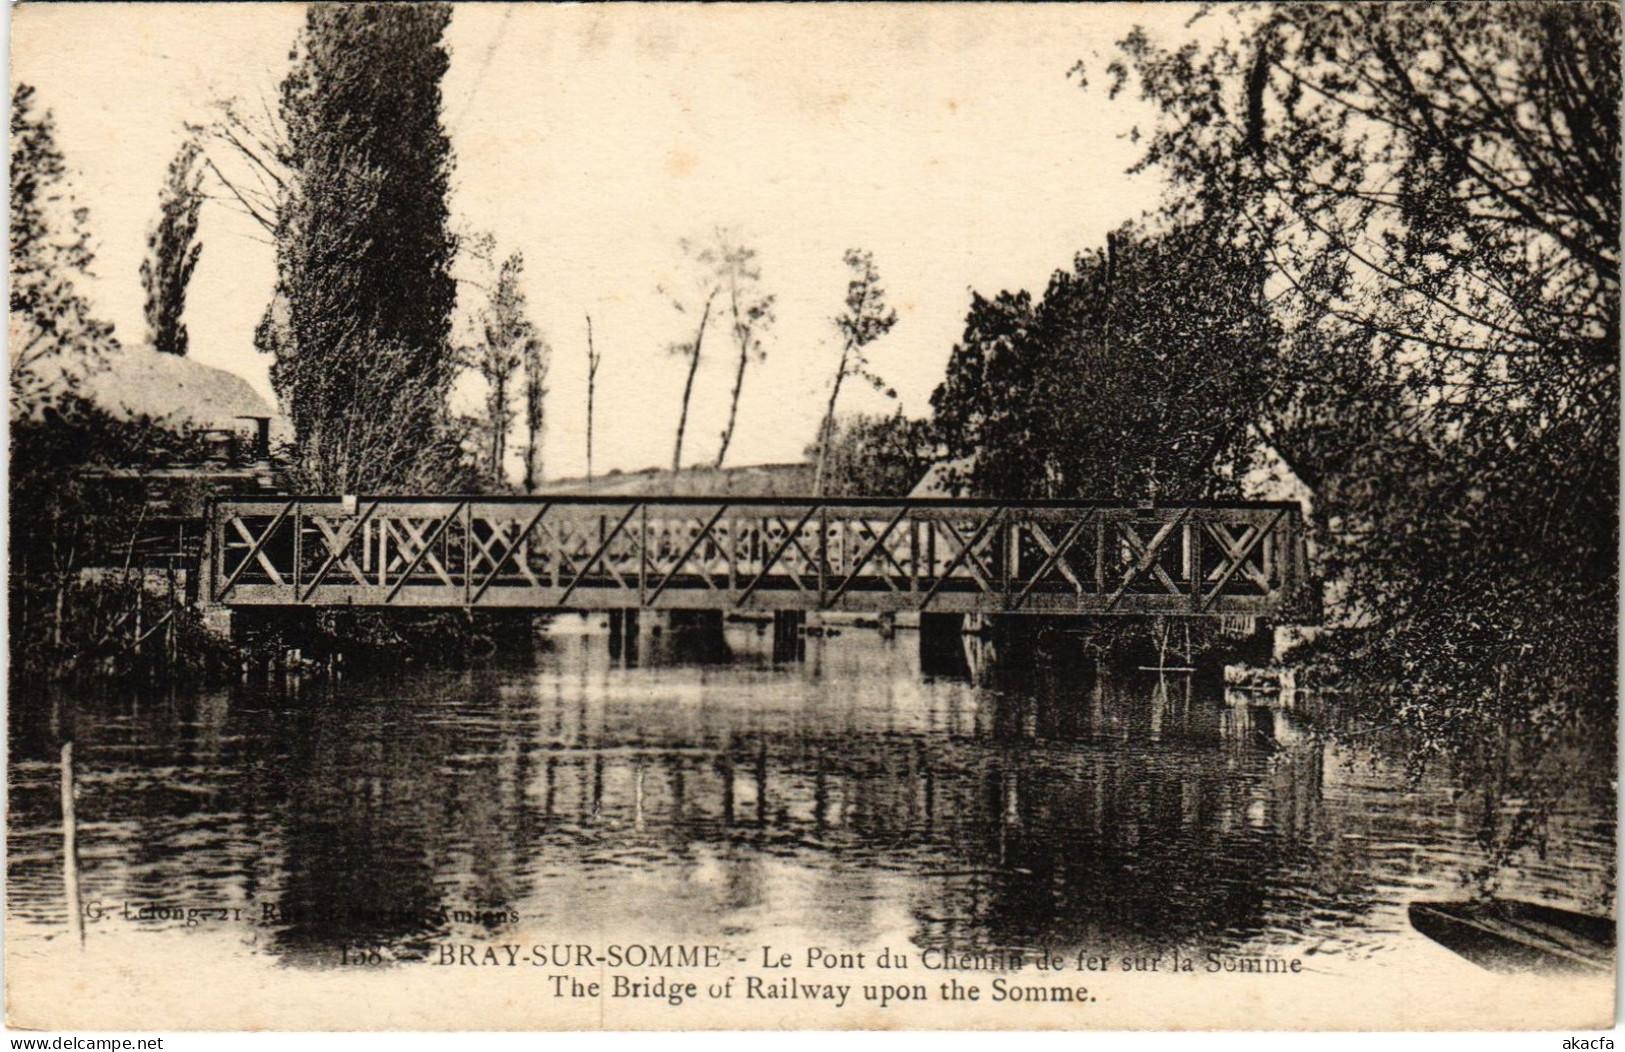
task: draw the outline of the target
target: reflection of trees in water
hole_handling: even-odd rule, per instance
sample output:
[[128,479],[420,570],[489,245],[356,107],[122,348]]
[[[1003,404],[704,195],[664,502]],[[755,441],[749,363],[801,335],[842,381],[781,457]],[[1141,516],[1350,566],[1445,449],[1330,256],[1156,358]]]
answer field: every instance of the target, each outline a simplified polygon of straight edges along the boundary
[[[1101,939],[1162,947],[1221,932],[1238,940],[1263,930],[1272,872],[1303,863],[1318,823],[1319,747],[1280,747],[1276,715],[1263,709],[1224,709],[1188,692],[1184,681],[1128,685],[1092,678],[1061,692],[987,693],[957,737],[898,732],[888,703],[868,715],[872,732],[796,720],[788,727],[752,726],[748,716],[720,735],[696,731],[694,714],[566,704],[541,717],[542,740],[528,756],[524,807],[493,810],[493,823],[520,826],[521,856],[503,848],[501,831],[459,837],[494,854],[456,868],[484,867],[503,875],[496,886],[521,887],[520,868],[529,867],[549,880],[551,911],[562,917],[609,905],[608,875],[643,869],[659,871],[664,886],[680,887],[697,929],[761,907],[771,894],[763,866],[779,858],[806,872],[815,886],[808,925],[826,929],[872,899],[876,875],[902,872],[919,887],[915,911],[922,941],[970,939],[1016,945]],[[465,827],[480,811],[465,808],[456,818]]]
[[1265,708],[1219,708],[1184,677],[1126,679],[1109,674],[1054,678],[1041,669],[1017,690],[996,694],[983,727],[1004,751],[981,770],[980,829],[975,831],[982,853],[991,863],[947,882],[949,904],[933,904],[922,940],[927,945],[1082,946],[1151,950],[1257,936],[1281,909],[1280,875],[1307,860],[1306,842],[1320,823],[1321,753],[1315,745],[1283,747],[1289,717]]
[[[1598,914],[1612,913],[1615,896],[1616,819],[1617,717],[1611,712],[1600,720],[1573,699],[1552,698],[1552,713],[1573,705],[1557,726],[1540,729],[1517,715],[1460,711],[1431,718],[1412,711],[1405,722],[1386,718],[1380,704],[1341,694],[1316,717],[1324,739],[1336,745],[1350,767],[1363,771],[1369,784],[1396,782],[1417,795],[1408,798],[1416,817],[1446,821],[1472,849],[1448,875],[1460,894],[1531,897]],[[1356,813],[1346,819],[1357,822],[1366,816]]]
[[245,734],[254,734],[233,716],[228,692],[182,693],[169,688],[78,687],[37,691],[41,703],[10,706],[8,796],[8,910],[21,917],[55,923],[64,922],[58,758],[62,741],[74,740],[82,901],[117,913],[123,905],[204,905],[247,908],[259,889],[263,827],[240,809],[237,788]]
[[[1390,782],[1412,790],[1389,820],[1424,829],[1430,820],[1449,825],[1464,848],[1447,872],[1458,894],[1530,898],[1593,914],[1610,915],[1615,905],[1616,813],[1614,731],[1569,727],[1553,734],[1535,734],[1515,724],[1497,727],[1475,722],[1476,738],[1461,728],[1449,729],[1448,756],[1403,731],[1361,724],[1343,714],[1326,733],[1344,757],[1343,766],[1379,800],[1393,798]],[[1347,821],[1368,820],[1369,812],[1353,812]]]
[[444,729],[402,714],[390,701],[357,693],[317,689],[288,708],[274,738],[281,748],[274,761],[252,766],[248,800],[266,817],[268,828],[279,832],[279,883],[265,891],[280,913],[275,922],[275,945],[291,958],[328,962],[340,945],[368,947],[386,941],[424,939],[434,927],[430,919],[441,904],[434,873],[452,823],[454,781],[443,776],[449,750]]
[[[1036,662],[1019,678],[989,686],[923,685],[905,667],[891,668],[884,685],[866,679],[863,648],[837,640],[816,668],[623,670],[566,653],[562,673],[423,676],[290,694],[256,687],[197,699],[100,701],[77,721],[90,778],[84,786],[86,898],[221,896],[234,905],[276,904],[287,920],[266,930],[273,948],[297,960],[330,961],[340,944],[384,943],[409,954],[429,940],[499,931],[438,923],[442,908],[517,907],[527,927],[582,932],[609,920],[646,933],[740,935],[777,925],[854,942],[907,927],[920,945],[1095,947],[1134,950],[1289,939],[1404,900],[1411,886],[1436,886],[1472,849],[1448,792],[1412,793],[1394,773],[1337,759],[1349,750],[1307,736],[1294,714],[1218,703],[1215,690],[1186,680]],[[52,857],[54,770],[13,783],[12,883],[26,891],[20,914],[60,898]],[[38,763],[55,736],[13,729],[13,758]],[[1570,857],[1554,850],[1547,884],[1573,880]],[[1587,816],[1610,839],[1611,805]]]
[[[204,696],[165,714],[147,710],[137,720],[105,707],[83,722],[90,763],[108,772],[106,791],[87,796],[84,807],[98,839],[115,841],[88,852],[104,864],[86,868],[107,899],[238,906],[264,925],[272,949],[294,960],[333,964],[340,948],[390,945],[409,953],[444,931],[443,910],[501,907],[524,898],[521,830],[530,773],[522,736],[515,733],[534,707],[477,676],[456,684],[451,699],[429,689],[426,699],[406,700],[383,684],[349,690],[318,684],[241,690]],[[456,712],[437,711],[436,701],[446,701]],[[137,741],[122,742],[126,726]]]
[[[123,893],[165,897],[197,884],[196,870],[241,886],[241,902],[276,905],[273,946],[294,960],[331,961],[340,945],[392,944],[406,954],[447,932],[434,918],[442,908],[523,905],[527,921],[579,927],[618,905],[667,927],[707,932],[767,922],[787,908],[809,929],[861,938],[876,934],[882,882],[903,880],[921,940],[973,938],[1018,944],[1082,939],[1097,928],[1118,937],[1184,934],[1194,925],[1257,923],[1261,882],[1280,849],[1254,805],[1281,813],[1287,792],[1269,787],[1258,725],[1173,693],[1151,714],[1142,694],[1094,682],[1062,692],[948,697],[922,716],[885,690],[864,711],[816,693],[772,716],[720,698],[721,683],[664,686],[675,698],[603,692],[589,680],[551,688],[495,677],[445,677],[399,686],[314,687],[297,696],[240,691],[224,731],[196,707],[163,720],[104,721],[97,749],[106,761],[113,727],[137,726],[205,791],[189,794],[165,779],[126,783],[100,803],[99,819],[137,823],[121,838]],[[175,839],[194,816],[217,834],[199,850]],[[1284,788],[1304,788],[1300,776],[1279,771]],[[1166,742],[1146,747],[1153,725]]]

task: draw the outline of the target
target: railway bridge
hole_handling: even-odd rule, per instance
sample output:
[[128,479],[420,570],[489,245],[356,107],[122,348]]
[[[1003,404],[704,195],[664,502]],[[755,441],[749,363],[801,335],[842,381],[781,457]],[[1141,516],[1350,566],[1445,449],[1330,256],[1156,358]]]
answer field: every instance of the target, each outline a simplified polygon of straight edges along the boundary
[[916,612],[946,614],[1305,618],[1311,605],[1299,507],[1288,502],[1218,502],[1171,504],[925,499],[498,497],[441,498],[279,496],[216,500],[206,528],[204,602],[229,607],[318,607],[515,608],[541,610],[655,610]]

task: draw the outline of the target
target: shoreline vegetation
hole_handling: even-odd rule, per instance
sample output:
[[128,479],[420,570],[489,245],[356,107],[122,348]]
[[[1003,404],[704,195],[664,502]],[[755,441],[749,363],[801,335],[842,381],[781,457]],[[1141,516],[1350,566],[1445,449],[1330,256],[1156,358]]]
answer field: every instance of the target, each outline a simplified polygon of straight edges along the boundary
[[[1485,837],[1505,853],[1538,845],[1576,742],[1612,764],[1617,736],[1620,90],[1620,10],[1611,4],[1221,6],[1202,14],[1227,32],[1168,45],[1132,29],[1100,69],[1081,63],[1069,73],[1092,106],[1131,94],[1155,109],[1138,168],[1167,178],[1163,204],[1060,264],[1044,290],[976,290],[927,419],[839,414],[841,385],[854,377],[895,398],[882,375],[898,314],[887,303],[883,259],[858,246],[845,253],[851,279],[829,325],[844,347],[806,463],[782,474],[825,495],[906,493],[929,473],[941,491],[977,497],[1184,500],[1285,494],[1306,505],[1315,571],[1326,587],[1328,623],[1284,655],[1299,680],[1337,685],[1352,716],[1402,733],[1415,765],[1446,764],[1490,801],[1521,801],[1506,816],[1486,804]],[[463,236],[448,203],[453,147],[441,116],[450,5],[328,4],[309,8],[273,111],[252,119],[231,105],[196,125],[159,190],[146,267],[151,346],[185,356],[184,304],[205,196],[235,202],[275,244],[278,278],[256,333],[288,432],[275,472],[284,491],[398,493],[543,492],[549,340],[529,318],[522,254],[491,236]],[[122,347],[77,286],[93,262],[91,217],[75,203],[47,101],[20,84],[11,96],[11,647],[13,677],[186,676],[235,667],[190,609],[186,566],[142,567],[132,554],[149,496],[107,477],[210,461],[211,430],[111,412],[84,392]],[[688,361],[671,472],[648,477],[651,487],[676,494],[701,475],[678,471],[701,352],[726,355],[732,411],[747,398],[777,311],[770,266],[730,230],[682,244],[687,280],[664,293],[677,312],[670,352]],[[524,621],[337,612],[260,628],[260,642],[282,652],[473,657]],[[450,390],[465,375],[484,385],[478,413],[453,412]],[[484,274],[483,294],[459,299],[462,272]],[[1150,634],[1153,625],[1113,628],[1096,641]]]

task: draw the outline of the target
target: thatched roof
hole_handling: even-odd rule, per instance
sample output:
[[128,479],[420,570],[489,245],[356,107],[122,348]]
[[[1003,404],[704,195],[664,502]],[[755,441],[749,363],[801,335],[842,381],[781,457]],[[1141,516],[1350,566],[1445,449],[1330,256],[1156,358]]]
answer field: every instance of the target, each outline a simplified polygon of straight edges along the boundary
[[184,357],[158,352],[147,346],[126,346],[108,355],[105,365],[82,379],[79,392],[105,411],[117,417],[129,419],[145,415],[159,423],[178,428],[242,430],[253,426],[239,417],[271,417],[273,438],[286,437],[291,431],[286,419],[239,375]]

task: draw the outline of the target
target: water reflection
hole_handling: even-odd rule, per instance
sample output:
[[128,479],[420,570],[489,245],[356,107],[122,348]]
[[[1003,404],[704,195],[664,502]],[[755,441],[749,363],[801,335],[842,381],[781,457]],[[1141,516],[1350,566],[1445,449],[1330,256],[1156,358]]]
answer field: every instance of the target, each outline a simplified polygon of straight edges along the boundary
[[[533,669],[407,676],[345,685],[293,684],[154,698],[119,694],[13,706],[9,910],[41,931],[63,927],[54,755],[62,735],[78,737],[84,898],[99,903],[184,902],[241,909],[245,941],[292,963],[331,963],[349,946],[376,946],[401,959],[424,955],[437,940],[541,926],[566,936],[613,926],[653,940],[724,937],[748,946],[771,933],[851,944],[896,937],[921,946],[1142,952],[1283,945],[1331,955],[1377,954],[1404,935],[1403,905],[1419,893],[1451,888],[1477,855],[1447,785],[1420,785],[1320,739],[1302,713],[1226,704],[1217,685],[1048,660],[990,687],[921,676],[913,638],[856,630],[809,641],[804,664],[774,663],[770,639],[750,625],[729,627],[730,663],[628,667],[597,628],[568,619]],[[1611,895],[1612,826],[1584,805],[1556,818],[1549,854],[1526,876],[1539,896],[1588,908]]]

